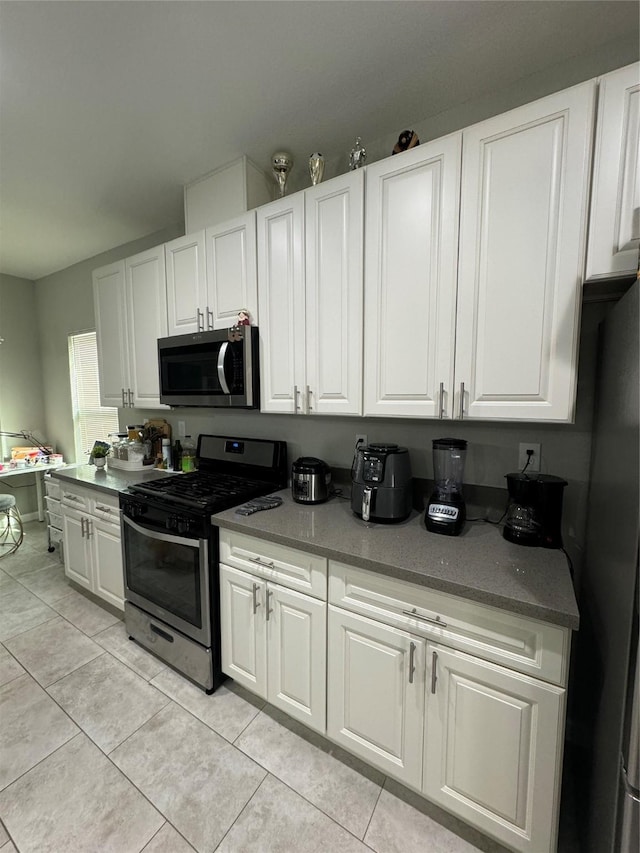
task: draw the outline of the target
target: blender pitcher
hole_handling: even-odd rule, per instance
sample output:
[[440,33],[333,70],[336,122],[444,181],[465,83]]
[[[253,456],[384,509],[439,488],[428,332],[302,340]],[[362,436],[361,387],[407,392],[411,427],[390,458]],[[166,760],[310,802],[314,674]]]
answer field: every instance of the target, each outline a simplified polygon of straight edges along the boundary
[[425,515],[425,526],[430,532],[441,533],[447,535],[458,535],[463,529],[466,517],[465,503],[462,495],[463,475],[467,444],[465,440],[449,438],[433,440],[433,456],[435,487],[428,504]]

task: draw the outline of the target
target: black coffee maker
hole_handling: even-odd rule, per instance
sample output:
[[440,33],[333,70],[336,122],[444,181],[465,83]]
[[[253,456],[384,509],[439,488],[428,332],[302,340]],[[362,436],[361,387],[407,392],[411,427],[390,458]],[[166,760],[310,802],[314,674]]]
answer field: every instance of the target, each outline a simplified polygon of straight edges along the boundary
[[561,526],[563,491],[568,482],[558,476],[539,474],[529,475],[522,473],[505,474],[508,484],[509,502],[503,532],[504,538],[517,544],[528,546],[540,546],[550,548],[562,548]]

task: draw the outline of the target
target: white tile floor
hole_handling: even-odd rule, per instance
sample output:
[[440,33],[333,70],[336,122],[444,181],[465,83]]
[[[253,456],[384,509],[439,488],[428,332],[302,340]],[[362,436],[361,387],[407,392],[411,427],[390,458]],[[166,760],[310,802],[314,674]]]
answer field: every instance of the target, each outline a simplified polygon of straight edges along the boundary
[[56,553],[48,554],[45,525],[31,522],[21,549],[0,562],[0,853],[210,853],[375,851],[379,853],[499,853],[505,849],[348,755],[229,682],[209,697],[129,640],[121,621],[68,586]]

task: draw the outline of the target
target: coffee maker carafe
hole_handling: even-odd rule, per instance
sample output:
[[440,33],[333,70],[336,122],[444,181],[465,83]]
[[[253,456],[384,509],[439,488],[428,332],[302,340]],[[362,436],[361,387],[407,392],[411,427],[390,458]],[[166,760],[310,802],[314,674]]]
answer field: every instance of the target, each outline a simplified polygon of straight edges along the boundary
[[425,526],[428,531],[453,536],[458,535],[463,529],[466,517],[466,508],[462,493],[464,466],[466,454],[467,442],[460,439],[444,438],[433,441],[433,457],[435,489],[430,498],[425,514]]
[[559,477],[541,474],[529,475],[521,473],[506,474],[509,496],[509,502],[503,532],[504,538],[517,544],[528,546],[541,546],[549,548],[562,548],[561,526],[563,491],[568,482]]

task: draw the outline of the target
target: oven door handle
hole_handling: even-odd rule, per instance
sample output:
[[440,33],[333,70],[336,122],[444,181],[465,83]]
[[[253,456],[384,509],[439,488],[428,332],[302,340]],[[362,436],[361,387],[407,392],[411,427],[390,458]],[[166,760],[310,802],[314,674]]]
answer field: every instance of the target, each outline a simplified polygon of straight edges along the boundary
[[217,369],[219,381],[222,389],[225,394],[230,395],[231,392],[227,383],[224,368],[224,362],[229,343],[227,340],[221,346],[218,354]]
[[144,536],[160,541],[184,545],[195,548],[199,548],[202,540],[191,537],[183,536],[178,536],[157,532],[145,527],[139,525],[123,514],[122,521],[138,533]]

